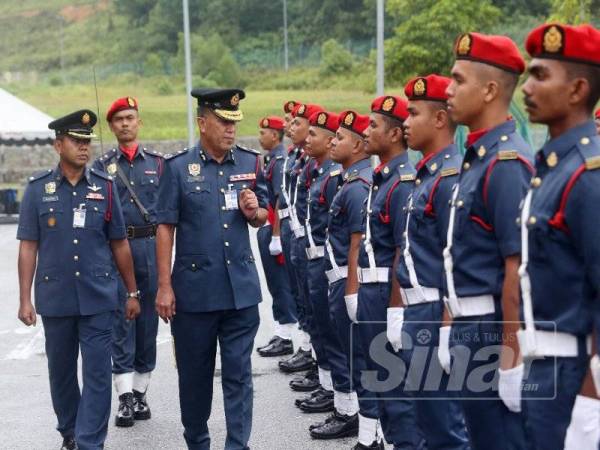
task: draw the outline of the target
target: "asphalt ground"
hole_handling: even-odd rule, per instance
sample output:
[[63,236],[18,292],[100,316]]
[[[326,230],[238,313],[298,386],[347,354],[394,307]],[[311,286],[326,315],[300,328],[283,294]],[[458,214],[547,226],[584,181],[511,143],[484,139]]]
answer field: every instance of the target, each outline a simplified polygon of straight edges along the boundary
[[[56,420],[51,403],[44,346],[43,328],[39,316],[37,327],[26,327],[17,319],[18,291],[16,225],[0,225],[0,449],[13,450],[47,450],[60,448],[61,440],[59,433],[55,430]],[[327,441],[311,440],[308,431],[309,425],[323,420],[328,414],[305,414],[293,405],[294,400],[301,395],[290,390],[288,384],[293,376],[282,374],[277,367],[277,358],[262,358],[253,351],[254,409],[253,424],[250,446],[253,450],[351,449],[355,442],[355,438]],[[135,423],[134,427],[127,429],[115,427],[111,419],[105,449],[149,450],[153,449],[184,450],[183,428],[180,421],[177,378],[169,327],[161,322],[158,337],[158,360],[147,396],[152,410],[152,420]],[[209,425],[212,442],[211,448],[223,449],[226,434],[219,361],[217,363],[214,384],[214,397]],[[267,291],[263,272],[259,270],[264,301],[260,305],[261,323],[254,346],[262,345],[271,337],[273,330],[270,295]],[[117,400],[113,392],[112,410],[116,412]],[[255,258],[261,260],[253,238]]]

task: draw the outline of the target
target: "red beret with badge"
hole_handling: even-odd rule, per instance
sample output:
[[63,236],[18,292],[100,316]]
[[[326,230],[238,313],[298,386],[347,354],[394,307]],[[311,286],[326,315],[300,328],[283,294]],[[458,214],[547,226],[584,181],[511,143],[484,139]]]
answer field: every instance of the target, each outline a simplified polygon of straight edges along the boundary
[[294,108],[298,103],[299,102],[292,100],[288,100],[290,101],[285,102],[283,106],[283,109],[286,114],[291,114]]
[[376,113],[383,114],[401,121],[403,121],[407,119],[409,115],[407,108],[407,101],[401,97],[388,95],[384,96],[380,96],[373,101],[371,105],[371,112]]
[[597,109],[595,113],[595,117],[596,119],[600,119],[600,108],[598,109]]
[[448,98],[446,94],[446,89],[452,80],[449,78],[434,74],[423,77],[418,77],[411,80],[407,83],[404,90],[406,97],[410,100],[424,100],[431,101],[446,102]]
[[541,25],[530,32],[526,39],[526,50],[533,58],[545,58],[563,60],[569,62],[593,65],[600,67],[600,31],[592,26],[588,25],[582,25],[574,26],[555,23]]
[[304,118],[308,120],[313,114],[317,112],[324,111],[324,109],[322,106],[314,104],[309,104],[297,103],[292,112],[292,117],[299,117]]
[[125,110],[132,109],[138,111],[138,103],[136,99],[132,97],[123,97],[114,101],[107,112],[106,119],[109,123],[110,122],[115,113]]
[[282,118],[275,116],[269,116],[262,118],[259,122],[259,127],[264,129],[283,130],[285,126],[285,122]]
[[318,112],[310,116],[309,121],[310,125],[316,127],[322,128],[334,133],[336,132],[339,127],[339,115],[331,112],[323,111]]
[[369,125],[369,116],[359,114],[352,110],[348,110],[340,113],[339,118],[339,127],[347,129],[361,136],[362,137],[364,132]]
[[512,73],[521,74],[525,71],[525,62],[515,42],[506,36],[496,35],[487,35],[479,33],[471,32],[459,36],[456,41],[454,51],[456,60],[467,60],[487,64]]

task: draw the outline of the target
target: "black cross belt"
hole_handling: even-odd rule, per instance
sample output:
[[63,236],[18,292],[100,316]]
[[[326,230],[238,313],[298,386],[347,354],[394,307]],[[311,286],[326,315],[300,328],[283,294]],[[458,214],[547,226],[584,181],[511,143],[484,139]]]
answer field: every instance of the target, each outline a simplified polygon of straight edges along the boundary
[[127,226],[126,228],[127,234],[127,238],[130,239],[145,238],[143,237],[155,236],[156,234],[157,224],[148,224],[150,225],[132,226]]

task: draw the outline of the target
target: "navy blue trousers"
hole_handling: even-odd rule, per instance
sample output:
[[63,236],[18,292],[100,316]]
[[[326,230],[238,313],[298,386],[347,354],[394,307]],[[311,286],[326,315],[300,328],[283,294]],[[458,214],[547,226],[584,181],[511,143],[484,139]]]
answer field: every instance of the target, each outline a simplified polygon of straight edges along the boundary
[[428,450],[469,450],[469,441],[461,406],[458,401],[457,391],[447,391],[449,377],[440,366],[437,356],[437,349],[439,345],[439,329],[441,325],[443,302],[435,302],[410,306],[405,309],[403,329],[403,348],[400,354],[409,369],[404,392],[413,399],[419,426],[423,432]]
[[411,450],[420,448],[423,442],[422,434],[418,426],[413,401],[408,399],[404,391],[404,363],[393,350],[387,340],[386,332],[387,312],[391,290],[391,283],[371,283],[360,285],[358,296],[358,308],[357,317],[360,322],[357,326],[367,363],[367,371],[363,373],[362,380],[364,386],[375,393],[378,402],[379,416],[386,441],[394,445],[394,449]]
[[127,291],[121,279],[119,283],[119,307],[117,311],[113,331],[113,343],[112,347],[113,373],[120,374],[133,372],[146,373],[154,370],[156,363],[156,340],[158,328],[158,317],[155,306],[157,287],[157,277],[155,251],[155,240],[153,237],[129,240],[134,263],[136,283],[141,295],[140,301],[141,313],[135,320],[127,321],[124,314],[125,300]]
[[[449,383],[455,386],[455,381],[460,384],[461,403],[473,450],[519,450],[528,448],[523,415],[509,411],[498,395],[497,386],[498,382],[497,371],[499,364],[499,355],[502,338],[501,310],[498,301],[495,308],[499,313],[457,319],[453,321],[450,337],[450,346],[452,353],[452,371]],[[464,370],[466,375],[458,374]],[[458,366],[464,369],[457,370]]]
[[[46,340],[45,345],[48,363],[51,396],[54,410],[58,420],[57,429],[63,437],[74,436],[81,450],[102,450],[106,438],[111,405],[111,335],[114,318],[113,311],[89,316],[52,317],[42,316]],[[82,362],[83,388],[80,393],[78,381],[77,364],[79,352],[81,350]]]
[[588,365],[584,342],[582,343],[580,351],[581,356],[568,358],[564,357],[556,358],[548,357],[542,360],[532,360],[529,374],[524,385],[535,389],[523,389],[523,402],[528,436],[532,443],[532,448],[536,450],[563,450],[566,432],[571,420],[571,416],[576,397],[580,391]]
[[225,450],[247,450],[252,426],[253,394],[251,355],[259,322],[258,305],[240,310],[229,310],[201,313],[188,313],[178,311],[172,322],[171,329],[174,341],[179,381],[179,393],[182,423],[184,427],[184,436],[189,450],[210,450],[210,440],[207,422],[211,412],[217,340],[219,344],[221,363],[221,373],[227,433]]
[[268,289],[272,297],[272,310],[274,320],[280,324],[290,324],[297,323],[295,300],[292,295],[288,273],[286,267],[277,263],[276,257],[271,255],[269,251],[269,246],[272,236],[272,227],[268,225],[258,229],[257,238],[260,255]]
[[280,229],[282,248],[285,259],[285,266],[288,276],[291,294],[295,304],[297,321],[300,329],[307,331],[307,313],[305,310],[304,300],[299,288],[299,282],[297,278],[297,274],[292,256],[292,245],[294,238],[290,226],[290,218],[280,220]]
[[360,340],[359,333],[353,333],[352,323],[349,318],[344,298],[346,282],[346,278],[329,285],[329,304],[331,324],[337,335],[348,364],[348,372],[351,376],[352,384],[351,388],[357,392],[360,410],[360,414],[365,417],[374,419],[378,419],[378,405],[375,399],[374,393],[367,391],[363,386],[361,380],[361,376],[366,367],[366,360]]

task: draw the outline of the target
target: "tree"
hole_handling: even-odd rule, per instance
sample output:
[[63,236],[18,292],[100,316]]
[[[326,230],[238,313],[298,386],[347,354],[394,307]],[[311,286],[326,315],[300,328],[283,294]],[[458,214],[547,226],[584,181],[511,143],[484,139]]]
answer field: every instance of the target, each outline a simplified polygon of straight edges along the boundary
[[559,22],[573,24],[588,23],[591,18],[591,14],[592,0],[554,0],[552,4],[552,9],[549,21],[554,22]]
[[485,32],[501,17],[500,10],[491,4],[489,0],[423,0],[416,2],[409,0],[389,0],[387,9],[390,14],[398,19],[400,24],[395,30],[394,36],[386,41],[386,70],[391,80],[402,83],[412,76],[431,73],[448,73],[454,60],[452,49],[456,38],[459,34],[472,31]]

